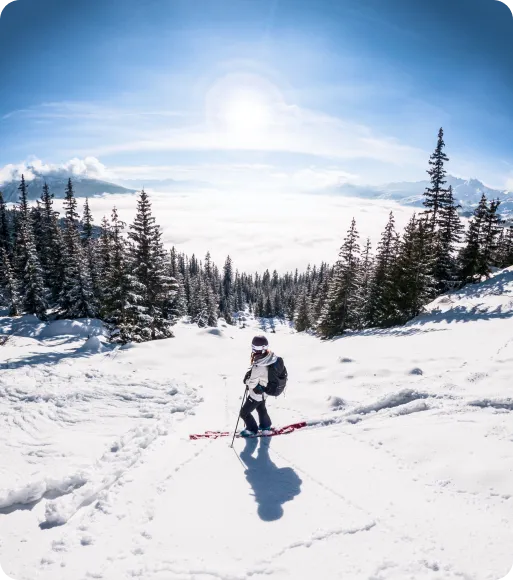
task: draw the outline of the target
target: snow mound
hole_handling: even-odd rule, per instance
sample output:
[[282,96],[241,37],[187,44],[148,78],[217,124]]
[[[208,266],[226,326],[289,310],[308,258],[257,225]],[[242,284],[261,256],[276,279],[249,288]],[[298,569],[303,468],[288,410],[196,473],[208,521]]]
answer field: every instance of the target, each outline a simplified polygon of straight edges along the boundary
[[225,338],[225,336],[222,330],[218,328],[210,328],[203,331],[202,330],[202,334],[215,336],[221,338]]
[[59,479],[47,478],[42,480],[31,482],[17,489],[4,490],[0,490],[0,509],[5,509],[17,504],[23,505],[32,503],[40,500],[46,496],[50,496],[55,497],[69,493],[85,484],[87,480],[82,472],[77,474]]
[[377,412],[384,409],[389,409],[407,404],[420,399],[425,399],[429,397],[429,394],[412,389],[404,389],[398,392],[390,394],[373,403],[353,408],[353,413],[366,415],[373,412]]
[[74,336],[82,338],[88,338],[94,336],[100,336],[104,334],[104,325],[99,319],[90,319],[86,318],[84,319],[68,320],[64,319],[51,322],[40,331],[38,337],[42,339],[49,338],[53,338],[63,336]]
[[474,406],[484,408],[491,408],[508,410],[513,411],[513,399],[509,398],[498,398],[494,399],[481,399],[468,402],[470,406]]
[[89,353],[93,354],[100,353],[110,349],[102,342],[99,336],[92,336],[87,339],[83,345],[76,350],[77,353]]
[[342,409],[345,408],[346,404],[345,400],[343,398],[336,396],[330,396],[328,399],[328,403],[331,409],[336,410]]

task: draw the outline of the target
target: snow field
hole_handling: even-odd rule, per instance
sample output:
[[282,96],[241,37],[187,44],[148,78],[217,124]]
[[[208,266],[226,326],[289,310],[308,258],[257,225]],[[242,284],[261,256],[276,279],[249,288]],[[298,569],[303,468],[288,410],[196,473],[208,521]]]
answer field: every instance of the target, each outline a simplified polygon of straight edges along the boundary
[[[104,344],[97,321],[83,321],[77,326],[45,327],[23,319],[14,322],[21,331],[0,348],[0,424],[0,560],[6,572],[16,580],[52,579],[244,580],[248,578],[376,580],[498,580],[511,568],[513,482],[511,368],[513,361],[513,272],[507,269],[479,286],[437,299],[425,314],[402,328],[356,333],[324,343],[276,322],[275,334],[250,318],[246,330],[222,324],[212,332],[184,324],[177,325],[174,339],[116,349]],[[251,336],[264,331],[287,365],[291,379],[285,395],[269,401],[269,411],[276,427],[306,419],[310,426],[290,435],[265,439],[237,440],[232,450],[227,439],[188,441],[189,433],[233,429],[243,393],[242,377],[248,365]],[[12,320],[0,318],[0,330],[8,334]]]

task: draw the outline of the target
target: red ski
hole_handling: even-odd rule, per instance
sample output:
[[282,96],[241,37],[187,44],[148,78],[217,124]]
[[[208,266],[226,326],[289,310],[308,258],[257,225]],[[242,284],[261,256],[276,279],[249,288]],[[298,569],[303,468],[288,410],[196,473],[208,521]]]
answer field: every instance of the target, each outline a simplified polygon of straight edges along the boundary
[[[265,433],[260,432],[251,437],[268,437],[292,433],[292,432],[305,427],[308,426],[308,423],[303,421],[276,429],[272,429],[269,433]],[[232,433],[225,431],[207,431],[202,434],[191,434],[190,437],[191,440],[203,439],[203,438],[212,439],[216,439],[222,437],[227,437],[232,435]],[[242,437],[238,433],[235,437]]]

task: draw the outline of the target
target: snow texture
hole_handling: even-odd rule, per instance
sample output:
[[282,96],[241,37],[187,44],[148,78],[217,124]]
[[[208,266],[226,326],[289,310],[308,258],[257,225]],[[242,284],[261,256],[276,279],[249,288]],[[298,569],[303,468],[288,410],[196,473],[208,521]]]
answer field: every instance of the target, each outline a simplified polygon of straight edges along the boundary
[[227,439],[189,441],[189,433],[233,430],[243,391],[242,378],[247,368],[252,335],[264,332],[259,322],[246,314],[245,329],[224,325],[214,332],[181,323],[174,326],[175,338],[119,348],[105,342],[102,324],[94,320],[41,323],[28,316],[13,320],[0,313],[0,337],[13,335],[0,349],[0,559],[4,571],[15,580],[51,579],[240,580],[265,577],[281,580],[321,578],[329,580],[492,580],[511,578],[513,527],[513,484],[511,367],[513,363],[513,269],[498,272],[491,280],[436,299],[423,315],[401,328],[352,333],[326,342],[274,320],[271,346],[286,362],[290,379],[285,396],[269,400],[268,407],[275,427],[305,420],[309,426],[285,437],[236,441],[232,451]]

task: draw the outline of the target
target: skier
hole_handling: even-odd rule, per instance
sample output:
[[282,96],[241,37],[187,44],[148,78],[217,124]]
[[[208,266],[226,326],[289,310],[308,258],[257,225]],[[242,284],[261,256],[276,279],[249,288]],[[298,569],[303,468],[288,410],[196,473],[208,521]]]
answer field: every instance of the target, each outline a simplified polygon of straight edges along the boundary
[[[251,367],[246,374],[243,381],[248,389],[248,397],[241,410],[240,417],[244,420],[246,428],[239,434],[244,437],[250,437],[257,434],[259,428],[264,434],[272,431],[272,422],[266,409],[266,395],[278,396],[282,392],[286,384],[287,372],[282,358],[278,357],[269,350],[268,339],[264,336],[255,336],[252,341]],[[252,414],[256,409],[259,419],[259,427]]]

